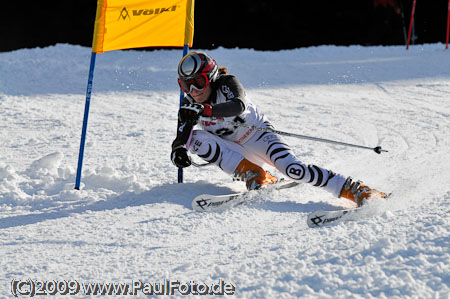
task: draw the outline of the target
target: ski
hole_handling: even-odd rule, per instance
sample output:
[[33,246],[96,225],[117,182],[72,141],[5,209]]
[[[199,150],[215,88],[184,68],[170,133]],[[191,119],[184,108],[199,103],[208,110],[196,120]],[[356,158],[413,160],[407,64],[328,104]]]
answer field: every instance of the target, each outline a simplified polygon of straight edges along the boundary
[[223,195],[202,194],[195,197],[192,202],[192,206],[193,210],[200,212],[207,212],[222,211],[239,205],[243,203],[247,200],[247,196],[251,192],[260,192],[266,190],[277,190],[289,188],[294,187],[300,183],[290,180],[280,180],[279,182],[272,184],[266,186],[258,190],[235,193]]
[[[359,218],[363,215],[371,214],[367,209],[367,205],[363,205],[365,206],[346,209],[329,211],[319,210],[310,213],[307,218],[307,225],[312,228],[325,226],[331,224],[335,224],[343,221],[354,220]],[[389,199],[392,194],[392,192],[387,195],[385,199]]]
[[361,208],[349,208],[351,209],[346,209],[331,211],[318,210],[313,212],[309,214],[307,218],[307,222],[308,226],[312,228],[325,226],[331,224],[335,224],[342,221],[347,220],[351,220],[355,214],[358,214],[361,210]]

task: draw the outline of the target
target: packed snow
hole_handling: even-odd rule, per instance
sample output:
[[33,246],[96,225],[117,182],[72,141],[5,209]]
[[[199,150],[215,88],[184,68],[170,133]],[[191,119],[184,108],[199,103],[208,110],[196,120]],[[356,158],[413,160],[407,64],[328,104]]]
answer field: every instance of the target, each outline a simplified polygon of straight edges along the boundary
[[[365,214],[357,219],[317,229],[307,228],[306,214],[318,209],[335,210],[354,206],[349,201],[335,198],[318,188],[306,184],[287,190],[261,192],[249,196],[249,204],[222,212],[198,213],[191,209],[192,198],[201,193],[223,194],[246,190],[242,182],[235,182],[216,167],[188,168],[184,170],[185,184],[177,184],[177,169],[170,162],[171,143],[175,135],[179,97],[176,70],[182,50],[136,51],[114,51],[97,55],[83,170],[81,190],[74,190],[90,56],[90,48],[62,44],[51,47],[0,53],[0,158],[0,297],[10,298],[17,281],[125,282],[160,283],[166,281],[209,285],[221,282],[234,286],[236,298],[450,298],[450,153],[450,52],[441,44],[413,46],[407,51],[402,47],[324,46],[273,52],[221,48],[207,52],[241,80],[250,99],[264,112],[278,130],[374,147],[379,145],[390,152],[379,155],[372,151],[285,137],[301,160],[360,180],[381,191],[394,193],[389,199],[370,203]],[[81,288],[75,297],[89,297]],[[29,296],[26,285],[22,285],[23,296]],[[137,292],[137,297],[145,297],[144,292]]]

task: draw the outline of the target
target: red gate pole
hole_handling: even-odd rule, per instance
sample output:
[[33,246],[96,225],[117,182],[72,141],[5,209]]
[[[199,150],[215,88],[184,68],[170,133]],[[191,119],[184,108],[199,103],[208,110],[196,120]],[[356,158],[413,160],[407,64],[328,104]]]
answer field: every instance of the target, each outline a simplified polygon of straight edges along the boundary
[[409,27],[408,38],[407,43],[406,50],[408,50],[410,41],[412,28],[414,17],[415,12],[416,0],[414,0],[413,3],[411,15],[410,25]]
[[447,24],[446,41],[446,49],[448,49],[449,37],[450,21],[450,0],[449,0],[448,5],[448,11]]

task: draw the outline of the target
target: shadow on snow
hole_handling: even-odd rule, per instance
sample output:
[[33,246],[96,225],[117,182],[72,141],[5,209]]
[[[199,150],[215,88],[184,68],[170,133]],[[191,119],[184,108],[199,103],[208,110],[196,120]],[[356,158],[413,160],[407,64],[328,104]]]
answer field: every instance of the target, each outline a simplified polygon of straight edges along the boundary
[[[82,214],[88,211],[97,212],[140,206],[155,204],[166,203],[178,205],[186,208],[187,213],[193,213],[191,206],[192,199],[196,196],[205,193],[218,195],[236,192],[228,187],[222,187],[205,182],[195,182],[197,183],[171,184],[164,184],[138,194],[130,192],[126,192],[114,197],[92,203],[78,202],[70,202],[70,209],[67,205],[54,208],[50,211],[36,212],[31,214],[6,217],[0,219],[0,229],[33,224],[45,221],[68,217],[75,214]],[[249,207],[276,212],[300,212],[305,213],[320,209],[335,209],[336,207],[330,204],[322,202],[314,202],[302,203],[291,201],[282,201],[284,202],[273,201],[264,198],[266,193],[260,195],[256,194],[250,197]],[[72,206],[79,204],[76,208]]]

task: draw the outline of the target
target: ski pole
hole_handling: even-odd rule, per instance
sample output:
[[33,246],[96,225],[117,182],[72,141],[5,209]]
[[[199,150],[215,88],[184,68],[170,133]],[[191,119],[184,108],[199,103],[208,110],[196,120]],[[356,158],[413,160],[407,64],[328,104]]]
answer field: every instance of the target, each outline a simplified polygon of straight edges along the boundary
[[382,150],[381,146],[371,147],[353,144],[337,141],[326,139],[308,136],[297,134],[284,132],[269,128],[264,128],[250,125],[243,123],[227,121],[219,119],[212,118],[206,117],[200,117],[199,120],[204,121],[217,123],[228,124],[228,125],[244,127],[255,130],[267,132],[275,133],[279,135],[299,138],[328,143],[341,145],[345,146],[358,148],[372,150],[376,152],[377,154],[381,154],[381,152],[389,152],[386,150]]

